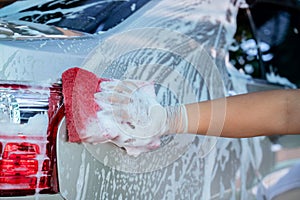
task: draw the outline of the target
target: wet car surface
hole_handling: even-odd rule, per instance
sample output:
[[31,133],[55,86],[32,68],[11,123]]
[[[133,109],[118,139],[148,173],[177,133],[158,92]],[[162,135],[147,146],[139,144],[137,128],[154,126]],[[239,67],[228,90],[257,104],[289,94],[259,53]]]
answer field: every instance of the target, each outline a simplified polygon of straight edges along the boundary
[[[163,105],[192,102],[223,97],[229,95],[269,89],[290,88],[289,84],[272,84],[265,80],[258,80],[237,71],[234,67],[226,62],[226,49],[234,34],[237,5],[221,1],[210,3],[206,1],[189,1],[175,2],[166,0],[164,1],[151,1],[114,28],[107,30],[100,34],[78,32],[23,22],[17,22],[4,21],[6,36],[0,41],[1,57],[1,79],[6,80],[40,82],[49,84],[59,81],[62,71],[75,66],[82,66],[103,77],[114,78],[131,78],[145,80],[154,80],[158,83],[156,87],[158,98]],[[57,194],[38,194],[31,196],[10,198],[69,199],[214,199],[255,199],[264,177],[277,169],[288,169],[300,158],[296,156],[289,159],[284,158],[286,149],[299,149],[298,137],[291,139],[287,136],[276,138],[275,143],[280,144],[285,150],[274,152],[274,146],[270,139],[266,137],[243,139],[232,139],[197,136],[180,136],[164,138],[165,144],[160,150],[134,158],[127,155],[124,151],[108,144],[95,145],[68,143],[64,119],[60,119],[58,125],[56,145],[57,173]],[[11,27],[17,26],[25,28],[24,35],[16,34],[7,24]],[[28,31],[29,26],[40,27],[32,32]],[[220,15],[211,15],[216,11],[222,10]],[[188,91],[179,89],[181,85],[185,85]],[[38,34],[47,31],[47,36]],[[200,58],[201,66],[196,64]],[[192,52],[201,53],[200,57]],[[7,199],[7,194],[0,198]],[[296,141],[293,146],[290,141]],[[33,33],[38,33],[36,38]],[[154,73],[153,69],[160,73]],[[279,173],[282,177],[285,173]]]

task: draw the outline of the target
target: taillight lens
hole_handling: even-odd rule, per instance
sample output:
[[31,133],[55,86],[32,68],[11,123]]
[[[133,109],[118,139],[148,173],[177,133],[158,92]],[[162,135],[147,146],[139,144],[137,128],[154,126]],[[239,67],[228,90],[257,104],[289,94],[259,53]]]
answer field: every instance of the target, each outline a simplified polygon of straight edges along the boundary
[[47,193],[49,194],[58,192],[58,187],[56,163],[56,146],[55,146],[58,124],[63,116],[61,86],[58,84],[46,87],[21,83],[0,83],[0,196],[7,196],[30,195],[38,193]]

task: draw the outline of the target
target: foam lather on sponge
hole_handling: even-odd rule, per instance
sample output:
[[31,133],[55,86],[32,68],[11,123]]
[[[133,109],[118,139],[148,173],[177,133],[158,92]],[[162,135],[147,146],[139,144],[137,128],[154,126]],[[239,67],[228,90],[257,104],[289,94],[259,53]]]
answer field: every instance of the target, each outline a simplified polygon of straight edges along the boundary
[[[101,93],[101,83],[108,81],[113,84],[120,82],[117,80],[111,80],[100,78],[91,72],[80,68],[72,68],[65,71],[62,75],[64,101],[66,116],[66,122],[68,133],[69,142],[85,142],[97,144],[98,143],[110,142],[120,147],[124,147],[129,155],[137,156],[142,153],[157,149],[160,145],[160,136],[153,136],[145,138],[140,138],[140,139],[126,133],[126,131],[120,129],[114,117],[119,117],[107,115],[109,108],[95,100],[95,93]],[[155,97],[154,87],[154,83],[135,80],[131,81],[143,90],[144,90],[145,98],[150,96]],[[135,114],[134,109],[130,110]],[[143,135],[143,130],[140,134]]]
[[64,101],[66,116],[66,123],[68,131],[68,137],[70,142],[81,142],[82,138],[82,134],[80,132],[85,129],[86,124],[88,119],[92,119],[97,120],[97,111],[101,108],[94,102],[94,93],[98,92],[100,91],[99,84],[106,79],[99,78],[94,74],[86,70],[79,68],[71,68],[63,73],[62,76],[63,87]]

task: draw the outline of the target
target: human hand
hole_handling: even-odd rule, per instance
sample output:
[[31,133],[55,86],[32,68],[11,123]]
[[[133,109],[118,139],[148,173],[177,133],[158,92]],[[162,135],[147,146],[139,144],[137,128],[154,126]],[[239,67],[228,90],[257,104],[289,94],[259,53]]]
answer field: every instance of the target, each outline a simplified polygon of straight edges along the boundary
[[106,81],[101,83],[101,92],[95,94],[95,100],[101,108],[97,115],[101,125],[108,135],[109,135],[110,141],[126,149],[129,154],[138,155],[139,153],[155,149],[160,146],[160,137],[165,134],[187,132],[187,119],[186,110],[184,105],[168,107],[163,107],[157,102],[154,90],[154,84],[149,82],[130,80],[118,81],[120,80],[113,80],[111,81]]

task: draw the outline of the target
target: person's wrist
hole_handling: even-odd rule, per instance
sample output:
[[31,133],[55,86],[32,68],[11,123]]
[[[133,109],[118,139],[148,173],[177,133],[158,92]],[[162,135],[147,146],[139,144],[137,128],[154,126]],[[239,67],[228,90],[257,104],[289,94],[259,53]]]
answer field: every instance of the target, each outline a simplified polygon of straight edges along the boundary
[[181,104],[182,105],[171,106],[165,107],[166,115],[166,129],[165,134],[178,133],[186,133],[188,130],[188,118],[186,109],[185,105]]

